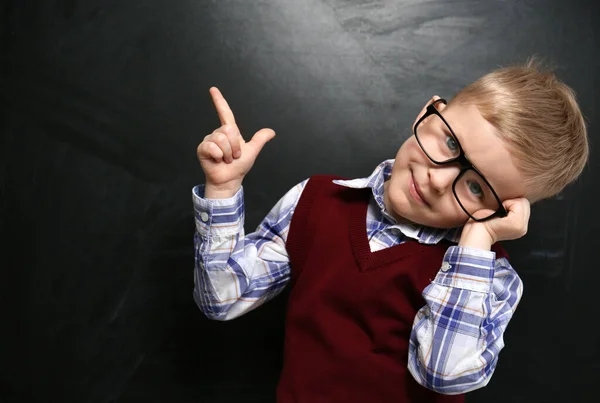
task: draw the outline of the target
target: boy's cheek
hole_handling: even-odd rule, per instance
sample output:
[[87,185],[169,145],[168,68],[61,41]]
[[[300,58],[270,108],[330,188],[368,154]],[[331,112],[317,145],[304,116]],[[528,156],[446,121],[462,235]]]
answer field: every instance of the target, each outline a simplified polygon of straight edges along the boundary
[[402,191],[401,185],[399,180],[402,172],[395,172],[390,179],[388,185],[384,191],[384,198],[386,206],[386,210],[391,214],[397,218],[398,215],[402,215],[407,214],[405,213],[407,201]]
[[443,223],[445,228],[453,228],[457,227],[462,226],[468,221],[468,216],[464,212],[457,204],[457,203],[452,195],[452,199],[445,200],[445,204],[446,203],[439,213],[439,220]]
[[413,136],[412,136],[406,140],[403,144],[402,147],[404,148],[411,153],[418,154],[422,154],[422,152],[420,147],[417,142],[415,137]]

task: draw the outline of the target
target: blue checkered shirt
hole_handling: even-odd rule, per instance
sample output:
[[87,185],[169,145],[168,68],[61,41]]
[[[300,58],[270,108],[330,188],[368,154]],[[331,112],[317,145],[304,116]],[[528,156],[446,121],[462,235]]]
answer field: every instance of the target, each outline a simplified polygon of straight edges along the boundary
[[[494,252],[465,247],[451,246],[446,253],[435,278],[422,292],[426,305],[416,313],[410,339],[408,369],[421,385],[443,394],[460,394],[480,388],[488,383],[496,366],[500,350],[504,347],[503,334],[520,300],[523,288],[521,279],[505,258],[496,259]],[[291,218],[308,179],[294,187],[277,203],[253,233],[245,235],[243,188],[230,199],[203,199],[204,185],[193,187],[193,198],[196,229],[194,239],[195,248],[194,299],[205,315],[216,320],[230,320],[248,312],[278,295],[290,280],[290,267],[286,244]],[[402,243],[411,238],[426,244],[435,244],[444,238],[456,242],[460,239],[461,229],[438,229],[397,223],[386,211],[383,200],[384,182],[390,177],[393,159],[381,163],[369,177],[350,180],[335,180],[338,185],[356,188],[371,188],[373,194],[368,207],[366,226],[372,252]]]

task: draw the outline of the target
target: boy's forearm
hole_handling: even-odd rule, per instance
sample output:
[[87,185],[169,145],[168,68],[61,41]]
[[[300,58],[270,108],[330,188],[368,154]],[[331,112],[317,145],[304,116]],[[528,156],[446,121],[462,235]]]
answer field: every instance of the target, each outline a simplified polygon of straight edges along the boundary
[[[201,310],[210,318],[220,320],[229,320],[241,315],[277,296],[289,281],[291,272],[285,244],[292,216],[301,194],[308,180],[305,180],[291,189],[270,211],[255,232],[246,236],[243,229],[244,222],[243,187],[228,189],[217,188],[210,189],[210,185],[199,185],[193,189],[196,230],[194,238],[196,252],[194,297]],[[251,270],[258,265],[265,270]]]
[[[236,305],[240,290],[240,284],[246,284],[250,281],[244,277],[246,270],[236,272],[228,264],[233,260],[238,267],[243,267],[248,264],[243,253],[245,246],[243,203],[243,194],[226,198],[224,192],[219,193],[219,189],[211,194],[213,200],[208,199],[206,186],[197,186],[193,192],[193,198],[195,214],[196,231],[194,237],[195,250],[194,285],[194,298],[199,308],[208,318],[216,320],[230,320],[243,313]],[[219,225],[213,225],[215,216],[220,217]],[[234,212],[228,215],[223,212]],[[224,278],[223,273],[228,273]]]
[[[417,313],[411,334],[409,353],[409,369],[414,378],[422,385],[443,394],[465,393],[485,386],[494,372],[500,350],[504,347],[503,334],[522,295],[522,282],[506,258],[496,258],[492,252],[481,250],[479,243],[477,248],[456,246],[448,247],[441,269],[434,280],[422,293],[427,304]],[[469,244],[469,237],[465,235],[464,240]]]

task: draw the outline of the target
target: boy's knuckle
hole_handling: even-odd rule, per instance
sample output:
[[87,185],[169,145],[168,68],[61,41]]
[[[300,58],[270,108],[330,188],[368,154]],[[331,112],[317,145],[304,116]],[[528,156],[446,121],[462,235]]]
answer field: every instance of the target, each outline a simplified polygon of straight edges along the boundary
[[231,125],[224,125],[222,128],[222,132],[226,134],[228,136],[233,136],[235,133],[235,128]]

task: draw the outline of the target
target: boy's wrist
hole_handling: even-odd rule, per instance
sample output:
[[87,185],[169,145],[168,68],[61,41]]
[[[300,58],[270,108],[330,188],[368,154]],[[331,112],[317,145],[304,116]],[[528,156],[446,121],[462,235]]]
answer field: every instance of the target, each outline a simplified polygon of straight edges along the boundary
[[234,197],[241,188],[241,183],[237,184],[220,185],[220,186],[207,183],[206,182],[204,190],[204,198],[209,199],[228,199]]
[[464,226],[458,246],[475,248],[489,251],[494,243],[494,241],[484,225],[481,223],[473,222],[475,223],[469,223]]

